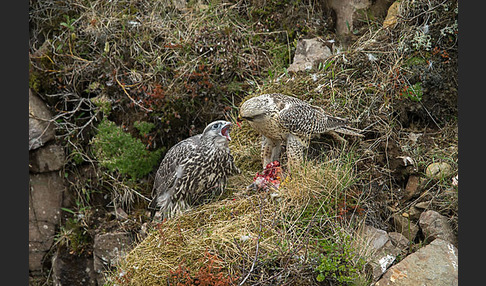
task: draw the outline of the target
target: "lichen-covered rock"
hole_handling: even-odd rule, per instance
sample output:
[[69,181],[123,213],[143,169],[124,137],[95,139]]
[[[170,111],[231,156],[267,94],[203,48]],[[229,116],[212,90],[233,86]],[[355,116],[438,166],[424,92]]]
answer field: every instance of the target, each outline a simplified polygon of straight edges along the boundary
[[45,255],[52,245],[54,237],[56,225],[59,224],[61,207],[63,202],[63,194],[65,191],[63,180],[57,172],[51,172],[39,174],[30,174],[29,187],[29,271],[34,272],[42,270],[42,266]]
[[419,285],[436,286],[449,285],[453,286],[458,285],[458,251],[456,247],[447,241],[440,239],[436,239],[428,245],[423,247],[414,253],[409,255],[397,264],[388,269],[381,279],[375,283],[375,286],[384,286],[389,285],[400,286]]
[[395,1],[389,8],[385,19],[383,23],[383,27],[386,28],[393,28],[395,27],[397,23],[400,5],[400,1]]
[[29,152],[29,172],[40,173],[54,171],[59,170],[63,167],[65,158],[64,151],[62,147],[58,145],[54,144],[49,144],[41,148]]

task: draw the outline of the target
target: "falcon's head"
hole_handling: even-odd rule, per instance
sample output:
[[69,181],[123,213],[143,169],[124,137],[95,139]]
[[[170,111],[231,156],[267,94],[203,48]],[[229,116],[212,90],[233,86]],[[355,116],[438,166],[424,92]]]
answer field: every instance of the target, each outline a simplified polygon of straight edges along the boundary
[[205,128],[202,134],[202,138],[203,138],[220,146],[227,146],[229,141],[231,140],[230,134],[230,130],[232,123],[227,121],[222,120],[218,120],[211,123]]
[[274,108],[274,101],[269,97],[265,95],[254,97],[249,99],[242,104],[239,110],[239,118],[242,119],[247,120],[251,122],[255,121],[264,120],[266,116],[275,111]]

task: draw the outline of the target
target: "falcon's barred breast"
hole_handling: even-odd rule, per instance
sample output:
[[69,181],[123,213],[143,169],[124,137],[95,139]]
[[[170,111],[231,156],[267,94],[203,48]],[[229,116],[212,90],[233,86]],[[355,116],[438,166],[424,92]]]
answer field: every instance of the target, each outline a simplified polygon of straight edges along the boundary
[[265,94],[255,97],[249,99],[242,104],[239,111],[239,117],[247,121],[256,131],[262,135],[262,163],[264,168],[269,163],[279,159],[282,145],[286,145],[287,155],[288,159],[291,164],[301,162],[304,150],[308,147],[309,141],[312,135],[334,131],[345,134],[357,136],[364,136],[347,127],[348,121],[345,119],[328,115],[320,107],[314,106],[304,101],[294,97],[276,93],[272,94]]
[[174,145],[167,153],[161,163],[156,175],[152,192],[153,199],[149,207],[153,210],[160,210],[161,218],[170,218],[194,205],[199,204],[212,195],[221,194],[226,184],[227,178],[232,174],[240,172],[235,165],[228,145],[231,122],[220,120],[211,123],[204,129],[203,133],[188,138]]

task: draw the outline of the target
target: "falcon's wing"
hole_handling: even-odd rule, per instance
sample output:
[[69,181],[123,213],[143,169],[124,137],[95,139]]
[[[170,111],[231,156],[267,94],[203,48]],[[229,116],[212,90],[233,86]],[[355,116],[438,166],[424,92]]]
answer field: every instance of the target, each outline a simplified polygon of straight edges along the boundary
[[155,177],[154,186],[152,192],[153,201],[150,205],[151,207],[155,207],[156,198],[168,191],[172,188],[177,177],[182,177],[179,173],[183,172],[183,163],[199,145],[201,134],[193,136],[182,141],[173,146],[166,154],[160,165]]
[[321,133],[336,129],[337,128],[346,126],[347,120],[337,117],[326,115],[321,109],[308,104],[292,104],[281,111],[279,115],[280,121],[283,126],[288,129],[291,133],[299,135],[307,135]]

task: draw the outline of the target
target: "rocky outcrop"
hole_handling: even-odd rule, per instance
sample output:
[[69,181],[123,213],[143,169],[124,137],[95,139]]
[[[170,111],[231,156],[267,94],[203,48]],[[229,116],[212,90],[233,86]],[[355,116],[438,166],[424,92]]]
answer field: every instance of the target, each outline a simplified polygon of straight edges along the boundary
[[440,238],[433,240],[430,244],[423,247],[408,256],[397,264],[391,267],[383,276],[380,280],[375,283],[375,286],[381,286],[392,285],[396,286],[423,285],[431,286],[454,285],[458,285],[458,251],[456,247],[450,243]]
[[54,143],[54,129],[51,123],[52,115],[49,110],[40,97],[29,91],[29,271],[32,277],[42,272],[47,253],[53,244],[57,226],[59,225],[61,208],[63,205],[66,189],[63,178],[58,171],[63,167],[65,158],[63,149]]
[[[372,281],[377,281],[375,285],[457,285],[457,267],[458,263],[457,256],[457,238],[449,222],[448,218],[432,210],[426,210],[432,203],[428,201],[415,204],[410,208],[409,213],[394,213],[392,217],[396,232],[387,232],[367,226],[363,232],[369,240],[367,244],[372,250],[372,254],[368,260],[367,270],[372,276]],[[417,240],[424,244],[431,243],[423,246],[416,251],[406,256],[409,251],[414,251],[419,245]],[[404,259],[397,262],[400,258]]]

